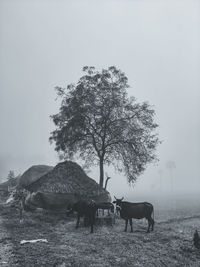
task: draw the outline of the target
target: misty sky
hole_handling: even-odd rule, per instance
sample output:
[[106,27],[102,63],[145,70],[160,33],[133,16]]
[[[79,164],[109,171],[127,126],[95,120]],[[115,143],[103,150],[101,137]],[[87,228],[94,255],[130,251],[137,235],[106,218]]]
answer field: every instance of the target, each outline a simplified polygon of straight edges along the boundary
[[[139,179],[135,189],[129,188],[124,177],[120,174],[114,173],[112,168],[105,169],[112,178],[109,182],[108,189],[119,196],[124,192],[131,192],[143,190],[156,191],[160,190],[166,191],[170,190],[169,174],[165,164],[169,160],[173,160],[177,166],[174,172],[174,187],[179,190],[199,190],[200,186],[200,69],[200,1],[190,0],[186,1],[154,0],[104,0],[34,1],[0,0],[0,154],[0,178],[5,178],[10,170],[14,170],[16,174],[22,173],[31,166],[37,164],[55,165],[58,161],[54,146],[49,144],[48,138],[54,126],[49,116],[58,112],[59,102],[55,102],[56,95],[53,87],[58,85],[63,87],[70,83],[77,82],[83,66],[90,65],[100,69],[114,65],[126,73],[130,85],[129,94],[135,96],[139,102],[146,101],[153,105],[156,112],[156,121],[160,125],[159,132],[160,138],[163,142],[157,152],[160,161],[156,164],[149,166],[145,172]],[[97,170],[93,170],[89,175],[97,180],[99,175]],[[160,186],[158,170],[163,169],[162,183]]]

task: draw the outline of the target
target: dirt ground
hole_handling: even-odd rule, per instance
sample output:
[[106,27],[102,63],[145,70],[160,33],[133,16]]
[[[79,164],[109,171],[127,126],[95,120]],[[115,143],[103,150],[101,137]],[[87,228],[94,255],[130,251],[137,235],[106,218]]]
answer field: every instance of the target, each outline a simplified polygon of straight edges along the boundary
[[[196,267],[200,266],[200,250],[194,249],[192,240],[195,229],[200,230],[200,214],[196,214],[187,218],[177,218],[164,221],[157,221],[155,225],[155,231],[148,234],[146,233],[147,223],[145,220],[134,220],[134,232],[130,233],[129,227],[127,233],[124,232],[124,221],[118,217],[114,226],[95,226],[94,234],[89,233],[90,229],[82,226],[76,230],[75,227],[75,218],[68,218],[64,215],[49,214],[42,212],[26,213],[24,222],[19,225],[18,211],[14,208],[0,204],[0,266],[4,267],[20,266],[18,267],[41,266],[58,266],[62,267],[71,266],[90,267],[111,266],[149,266],[167,267],[174,266],[192,266]],[[21,245],[19,241],[24,240],[38,239],[39,238],[44,238],[48,240],[47,244],[41,242],[33,244],[28,243]]]

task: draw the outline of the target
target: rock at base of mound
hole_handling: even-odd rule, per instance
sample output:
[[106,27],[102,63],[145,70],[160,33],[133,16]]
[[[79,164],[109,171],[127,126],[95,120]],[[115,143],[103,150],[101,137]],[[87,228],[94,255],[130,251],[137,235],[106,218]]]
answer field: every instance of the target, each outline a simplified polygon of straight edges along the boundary
[[[95,225],[98,226],[113,226],[115,223],[115,216],[113,215],[109,215],[111,216],[104,216],[96,217],[95,220]],[[85,226],[90,226],[90,222],[89,222],[88,218],[84,218],[84,222]]]
[[44,175],[53,169],[53,167],[52,166],[42,165],[35,165],[31,167],[23,173],[18,182],[18,185],[25,188],[31,184],[35,182],[39,179]]
[[99,226],[107,225],[111,225],[111,226],[115,224],[115,217],[113,216],[105,216],[101,217],[97,217],[95,220],[95,225],[101,225]]

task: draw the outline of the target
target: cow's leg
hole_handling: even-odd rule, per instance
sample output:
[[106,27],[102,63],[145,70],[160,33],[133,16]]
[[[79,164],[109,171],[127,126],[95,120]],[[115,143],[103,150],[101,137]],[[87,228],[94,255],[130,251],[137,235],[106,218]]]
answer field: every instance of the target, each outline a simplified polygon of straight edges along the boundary
[[95,215],[96,211],[92,212],[92,213],[90,217],[91,229],[91,233],[93,233],[93,228],[95,221]]
[[130,218],[129,221],[131,229],[131,232],[133,232],[132,223],[132,218]]
[[150,232],[151,220],[150,218],[147,218],[148,222],[148,226],[147,233],[149,233]]
[[91,233],[93,233],[93,223],[91,223]]
[[127,232],[128,219],[126,219],[125,226],[125,230],[123,231]]
[[151,229],[153,232],[154,228],[154,223],[155,223],[153,219],[151,217]]
[[92,216],[88,219],[90,219],[91,231],[89,232],[93,233],[93,224],[94,226],[93,216]]
[[76,229],[79,227],[80,217],[79,213],[77,216],[77,218]]

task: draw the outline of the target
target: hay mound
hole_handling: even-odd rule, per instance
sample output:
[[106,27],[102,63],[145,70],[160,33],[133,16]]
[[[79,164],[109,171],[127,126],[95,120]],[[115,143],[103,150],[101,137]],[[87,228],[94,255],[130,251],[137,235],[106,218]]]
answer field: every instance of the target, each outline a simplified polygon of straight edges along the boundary
[[44,175],[53,169],[53,167],[52,166],[42,165],[35,165],[31,167],[23,173],[19,180],[18,185],[25,188],[39,179]]
[[76,163],[71,161],[66,161],[60,163],[56,165],[54,169],[48,172],[35,182],[29,185],[27,189],[32,192],[41,191],[39,192],[54,193],[59,193],[63,194],[64,193],[77,194],[82,196],[93,197],[95,200],[95,196],[99,196],[98,200],[103,201],[110,201],[110,197],[109,193],[105,190],[99,187],[99,185],[94,180],[87,176],[83,169]]

